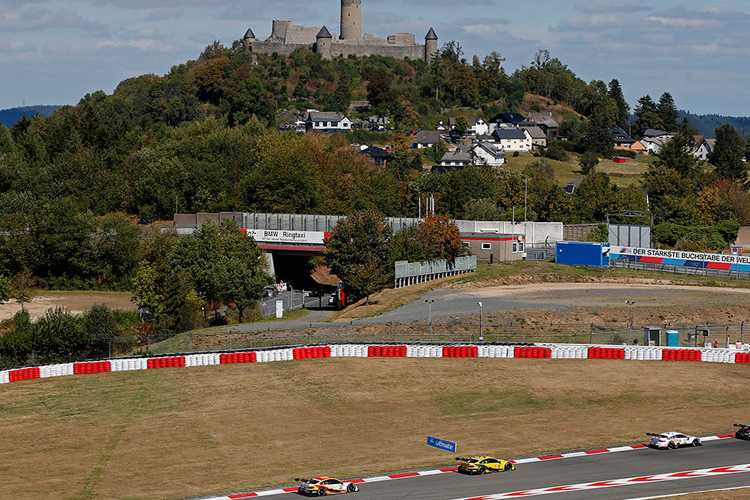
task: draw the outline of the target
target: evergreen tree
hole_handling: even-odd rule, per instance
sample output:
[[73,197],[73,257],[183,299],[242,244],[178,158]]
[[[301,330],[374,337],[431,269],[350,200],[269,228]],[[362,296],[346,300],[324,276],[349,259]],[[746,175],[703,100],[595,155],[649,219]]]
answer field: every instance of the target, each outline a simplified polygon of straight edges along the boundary
[[633,125],[633,133],[638,137],[642,137],[647,129],[657,129],[664,128],[660,116],[657,112],[657,106],[649,95],[641,97],[639,100],[634,112],[637,118]]
[[709,156],[709,161],[716,166],[716,172],[721,178],[743,182],[747,181],[747,176],[748,170],[747,163],[743,161],[747,145],[742,136],[730,124],[726,124],[716,129],[715,133],[716,137],[716,144],[714,150]]
[[630,118],[630,107],[626,101],[620,84],[617,79],[613,79],[609,84],[609,89],[608,96],[615,102],[617,110],[617,116],[615,116],[616,124],[626,129]]
[[695,142],[693,137],[679,133],[664,144],[659,154],[659,158],[653,165],[658,167],[662,166],[677,171],[683,177],[687,179],[694,179],[700,170],[700,165],[695,155]]
[[664,129],[669,132],[673,132],[677,130],[677,121],[679,114],[672,96],[669,92],[665,92],[660,98],[657,107],[657,111]]
[[606,158],[611,158],[614,154],[614,137],[608,128],[608,121],[604,112],[597,110],[586,125],[586,133],[582,140],[585,151],[595,153]]

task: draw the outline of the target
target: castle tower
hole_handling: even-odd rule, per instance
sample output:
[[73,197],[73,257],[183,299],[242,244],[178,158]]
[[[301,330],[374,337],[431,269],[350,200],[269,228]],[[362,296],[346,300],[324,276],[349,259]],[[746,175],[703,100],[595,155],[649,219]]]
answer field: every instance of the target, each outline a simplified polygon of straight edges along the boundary
[[316,37],[316,52],[320,54],[323,59],[331,59],[332,55],[332,36],[325,26],[324,25]]
[[438,51],[438,38],[433,28],[431,28],[425,38],[425,56],[424,58],[427,63],[431,63]]
[[248,29],[243,39],[243,44],[246,50],[249,50],[252,42],[256,41],[256,38],[252,30],[253,29]]
[[361,0],[341,0],[341,13],[340,40],[362,40],[361,10]]

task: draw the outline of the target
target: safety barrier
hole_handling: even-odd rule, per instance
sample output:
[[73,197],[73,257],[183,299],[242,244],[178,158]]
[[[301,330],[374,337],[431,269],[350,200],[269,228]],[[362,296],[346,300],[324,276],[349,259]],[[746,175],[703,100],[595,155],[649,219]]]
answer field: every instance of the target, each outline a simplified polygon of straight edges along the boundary
[[167,368],[186,367],[185,359],[184,355],[179,357],[169,357],[161,358],[149,359],[147,363],[147,369],[160,369]]
[[701,351],[692,349],[663,349],[662,352],[662,360],[671,361],[702,361]]
[[257,363],[257,354],[254,352],[241,352],[243,353],[238,353],[220,354],[220,364],[229,364],[252,363]]
[[91,374],[98,373],[111,372],[111,365],[109,361],[100,361],[102,362],[97,362],[75,363],[73,366],[73,374]]
[[625,349],[617,349],[609,347],[589,347],[588,354],[588,359],[625,359]]
[[172,356],[149,358],[126,358],[92,362],[68,363],[0,371],[0,384],[36,379],[74,375],[184,367],[197,367],[232,364],[250,364],[322,358],[372,358],[395,357],[420,358],[488,358],[551,359],[555,360],[574,359],[594,359],[648,361],[699,361],[711,363],[750,364],[750,352],[731,349],[707,348],[703,349],[683,348],[667,348],[648,346],[626,346],[620,347],[589,345],[551,344],[526,344],[522,345],[500,344],[468,344],[452,345],[430,344],[336,344],[330,345],[301,346],[284,348],[271,348],[221,353],[201,353],[182,356]]
[[377,345],[373,346],[368,346],[368,357],[407,357],[407,346],[403,345],[396,345],[380,346]]
[[324,347],[312,347],[298,348],[293,350],[293,359],[304,359],[323,358],[327,358],[331,357],[331,349],[329,345]]
[[539,359],[551,358],[551,354],[552,352],[551,348],[545,347],[516,347],[514,350],[514,357],[517,358],[541,358]]
[[478,357],[478,346],[447,346],[443,348],[443,357],[462,358],[473,358]]

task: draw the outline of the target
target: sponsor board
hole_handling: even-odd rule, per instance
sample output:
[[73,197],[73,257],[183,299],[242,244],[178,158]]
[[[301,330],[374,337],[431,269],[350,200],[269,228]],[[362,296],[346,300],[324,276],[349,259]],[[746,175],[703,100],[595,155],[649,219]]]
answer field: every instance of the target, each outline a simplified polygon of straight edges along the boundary
[[611,260],[629,260],[635,262],[712,269],[718,269],[732,271],[750,271],[750,257],[737,255],[692,252],[675,250],[668,250],[645,248],[613,246],[610,252]]
[[320,245],[324,244],[324,239],[330,234],[325,232],[297,231],[271,230],[245,230],[246,235],[254,238],[257,243],[284,243],[307,244],[313,244]]
[[457,449],[457,445],[456,443],[430,436],[428,436],[427,441],[427,445],[445,451],[456,453]]

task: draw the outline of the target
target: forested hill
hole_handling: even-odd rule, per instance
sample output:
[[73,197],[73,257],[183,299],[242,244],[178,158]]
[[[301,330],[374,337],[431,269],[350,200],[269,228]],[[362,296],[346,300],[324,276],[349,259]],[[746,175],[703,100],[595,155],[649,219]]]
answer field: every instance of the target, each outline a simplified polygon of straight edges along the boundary
[[716,115],[697,115],[684,111],[680,111],[679,120],[686,118],[697,128],[700,134],[708,138],[714,138],[716,129],[723,125],[728,124],[735,128],[740,135],[744,137],[750,136],[750,117],[735,117]]
[[23,116],[31,118],[38,114],[44,117],[48,117],[62,106],[42,105],[38,106],[29,106],[0,110],[0,122],[7,127],[11,127],[21,120]]

